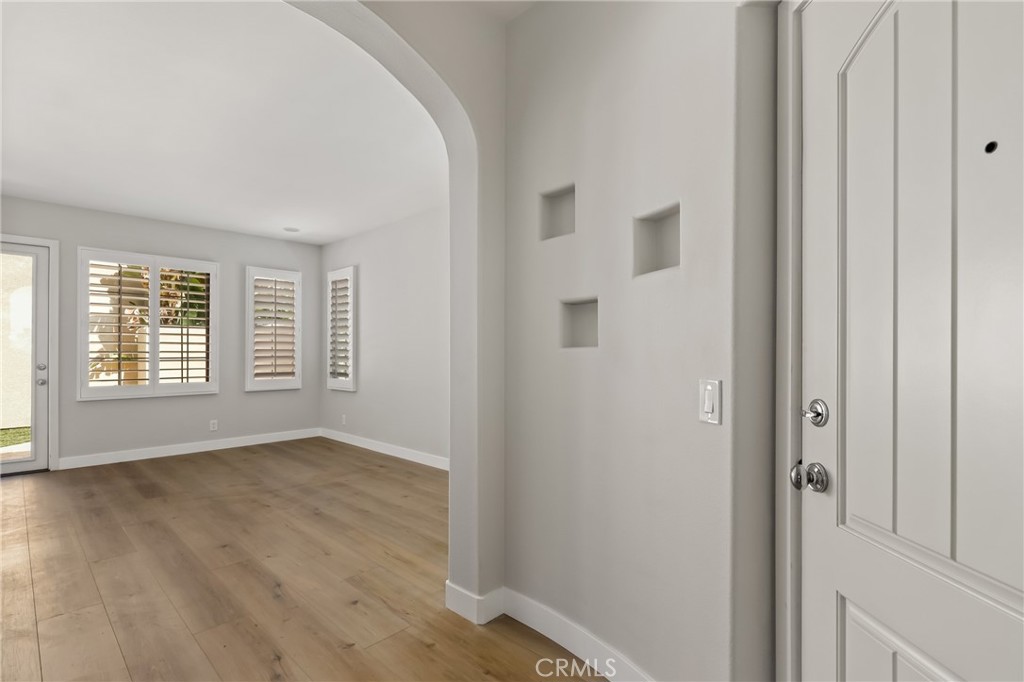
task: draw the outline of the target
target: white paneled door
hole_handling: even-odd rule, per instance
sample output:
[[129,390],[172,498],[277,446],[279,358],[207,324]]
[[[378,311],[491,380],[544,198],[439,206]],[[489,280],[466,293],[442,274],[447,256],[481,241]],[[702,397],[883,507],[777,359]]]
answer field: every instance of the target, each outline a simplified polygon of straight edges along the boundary
[[1024,622],[1022,618],[1024,562],[1024,210],[1024,105],[1024,5],[1020,2],[831,2],[817,0],[800,9],[803,151],[803,405],[817,398],[827,404],[830,419],[817,426],[809,417],[803,427],[802,464],[820,463],[830,477],[824,492],[802,488],[802,671],[804,680],[1024,680]]

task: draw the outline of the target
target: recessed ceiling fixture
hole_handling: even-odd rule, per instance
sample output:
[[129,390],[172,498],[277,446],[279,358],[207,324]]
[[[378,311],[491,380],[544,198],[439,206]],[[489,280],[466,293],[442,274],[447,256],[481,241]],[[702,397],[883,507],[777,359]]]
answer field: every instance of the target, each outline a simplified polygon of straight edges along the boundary
[[299,228],[293,227],[286,227],[284,228],[283,228],[285,232],[296,233],[300,231]]

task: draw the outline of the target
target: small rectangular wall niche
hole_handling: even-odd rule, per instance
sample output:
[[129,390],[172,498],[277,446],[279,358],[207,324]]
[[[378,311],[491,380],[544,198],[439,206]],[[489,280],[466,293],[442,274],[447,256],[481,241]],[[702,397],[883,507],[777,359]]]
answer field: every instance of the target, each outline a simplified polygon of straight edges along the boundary
[[581,348],[598,346],[598,298],[561,301],[561,342],[563,348]]
[[545,240],[574,233],[575,229],[575,184],[541,194],[541,240]]
[[668,207],[634,219],[634,277],[656,271],[680,266],[680,204],[676,203]]

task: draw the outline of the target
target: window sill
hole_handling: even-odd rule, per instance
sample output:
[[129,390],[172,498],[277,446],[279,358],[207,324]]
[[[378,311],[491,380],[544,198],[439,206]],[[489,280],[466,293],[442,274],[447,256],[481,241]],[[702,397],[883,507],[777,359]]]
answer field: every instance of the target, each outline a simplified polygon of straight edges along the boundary
[[77,397],[78,402],[151,398],[157,398],[181,396],[206,395],[219,394],[219,385],[206,385],[202,388],[186,390],[162,390],[156,391],[152,390],[127,392],[123,391],[98,392],[94,388],[88,393],[83,393],[81,389]]
[[278,380],[267,379],[263,380],[250,380],[246,382],[245,392],[259,392],[289,390],[300,390],[302,386],[301,380],[287,379],[289,380]]

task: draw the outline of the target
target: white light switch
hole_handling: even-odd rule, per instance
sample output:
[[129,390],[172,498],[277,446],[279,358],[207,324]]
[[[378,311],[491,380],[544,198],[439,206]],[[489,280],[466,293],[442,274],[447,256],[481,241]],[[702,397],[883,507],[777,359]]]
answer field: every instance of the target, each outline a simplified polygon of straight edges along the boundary
[[721,380],[705,380],[701,379],[699,383],[699,421],[707,423],[719,425],[722,423],[721,414],[721,406],[722,402],[721,397]]

